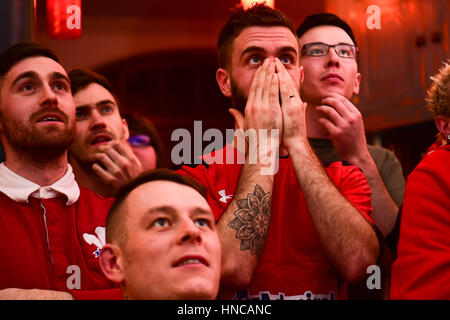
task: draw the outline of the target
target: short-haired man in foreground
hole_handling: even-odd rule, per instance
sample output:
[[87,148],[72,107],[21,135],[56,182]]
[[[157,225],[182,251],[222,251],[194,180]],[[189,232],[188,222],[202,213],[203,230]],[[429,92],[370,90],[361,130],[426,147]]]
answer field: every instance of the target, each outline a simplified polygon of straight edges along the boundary
[[236,298],[267,299],[339,299],[339,279],[352,282],[364,277],[367,266],[376,263],[379,247],[375,232],[369,222],[371,213],[370,190],[367,181],[358,168],[336,162],[324,168],[311,149],[306,135],[305,106],[298,95],[302,74],[299,64],[299,50],[295,31],[286,16],[261,4],[246,10],[238,7],[231,14],[220,34],[218,43],[221,65],[215,76],[223,94],[231,99],[236,109],[231,110],[237,126],[243,129],[268,130],[270,136],[278,131],[279,135],[271,138],[267,148],[260,139],[256,146],[249,145],[248,151],[256,147],[264,157],[272,157],[280,147],[279,171],[261,175],[265,165],[261,161],[252,163],[247,152],[245,164],[218,164],[200,165],[194,168],[183,166],[181,171],[193,177],[208,188],[208,200],[218,221],[217,226],[223,249],[221,288],[231,289],[231,293],[222,291],[221,298],[230,298],[233,293]]
[[67,149],[74,139],[75,129],[75,108],[70,89],[70,82],[66,72],[53,52],[38,44],[26,42],[13,45],[0,54],[0,139],[5,149],[6,161],[0,165],[0,290],[0,299],[59,299],[88,298],[95,299],[120,298],[119,289],[113,289],[113,284],[103,276],[98,261],[98,253],[104,241],[104,227],[107,213],[112,203],[112,199],[105,199],[90,191],[79,187],[74,178],[72,169],[67,160]]
[[220,243],[216,230],[214,217],[204,196],[202,187],[192,179],[175,173],[167,169],[158,169],[143,174],[120,190],[108,216],[106,227],[106,243],[102,250],[100,259],[102,269],[107,278],[120,285],[124,299],[215,299],[218,293],[220,277],[221,251]]
[[76,110],[76,119],[77,123],[75,139],[69,150],[69,159],[74,171],[77,182],[82,186],[89,189],[105,197],[114,196],[120,187],[130,181],[142,172],[141,164],[127,141],[129,134],[127,123],[121,116],[119,110],[119,104],[111,84],[106,78],[90,70],[74,69],[69,73]]

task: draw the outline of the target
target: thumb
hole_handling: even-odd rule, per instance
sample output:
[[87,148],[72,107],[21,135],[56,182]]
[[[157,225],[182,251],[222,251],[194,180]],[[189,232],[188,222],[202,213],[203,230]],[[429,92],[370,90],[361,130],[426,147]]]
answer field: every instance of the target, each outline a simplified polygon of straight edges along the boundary
[[235,127],[237,127],[237,129],[241,129],[244,130],[244,117],[242,113],[238,110],[234,108],[231,108],[227,110],[233,117],[235,121]]

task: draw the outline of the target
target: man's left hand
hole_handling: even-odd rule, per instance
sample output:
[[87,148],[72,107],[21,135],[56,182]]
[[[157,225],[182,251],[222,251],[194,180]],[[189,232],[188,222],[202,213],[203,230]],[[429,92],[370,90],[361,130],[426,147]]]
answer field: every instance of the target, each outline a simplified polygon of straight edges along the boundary
[[113,141],[99,147],[99,152],[95,155],[98,162],[102,163],[103,167],[96,163],[91,167],[103,181],[113,187],[117,191],[122,186],[138,176],[142,171],[142,165],[125,139],[120,141]]
[[348,99],[341,95],[333,92],[326,98],[321,101],[323,105],[317,106],[317,110],[327,116],[319,118],[318,121],[329,133],[337,152],[343,160],[353,164],[358,164],[362,159],[368,155],[368,151],[362,115],[359,111]]

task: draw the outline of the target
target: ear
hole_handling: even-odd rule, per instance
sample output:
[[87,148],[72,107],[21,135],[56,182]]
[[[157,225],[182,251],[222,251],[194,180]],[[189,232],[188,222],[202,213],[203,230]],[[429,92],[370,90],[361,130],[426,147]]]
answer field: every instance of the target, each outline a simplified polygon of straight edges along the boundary
[[219,68],[216,73],[216,80],[222,92],[226,97],[231,98],[231,78],[229,72],[222,68]]
[[121,285],[124,281],[123,256],[121,251],[119,247],[114,244],[108,243],[103,246],[99,259],[100,266],[106,278],[113,282]]
[[128,125],[126,120],[122,118],[122,124],[123,136],[126,141],[129,137],[129,132]]
[[446,139],[448,139],[448,137],[450,134],[450,118],[445,116],[436,116],[435,119],[436,126],[441,135]]
[[358,95],[359,93],[360,87],[361,73],[357,72],[359,73],[356,74],[354,87],[353,92],[354,95]]

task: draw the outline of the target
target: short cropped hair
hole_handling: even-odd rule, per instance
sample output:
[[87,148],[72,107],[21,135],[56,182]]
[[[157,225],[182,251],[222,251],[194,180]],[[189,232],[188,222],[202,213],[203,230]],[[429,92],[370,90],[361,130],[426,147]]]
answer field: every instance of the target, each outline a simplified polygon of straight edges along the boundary
[[129,194],[138,187],[146,183],[154,181],[169,181],[190,187],[197,191],[206,199],[206,192],[203,186],[191,178],[177,173],[168,169],[155,169],[143,173],[139,176],[125,185],[120,189],[112,206],[109,211],[106,221],[106,242],[111,243],[115,242],[123,246],[127,241],[126,218],[127,213],[123,206]]
[[49,58],[59,63],[60,63],[59,59],[53,51],[46,47],[38,43],[34,42],[26,41],[28,42],[20,42],[13,45],[8,48],[0,54],[0,80],[3,80],[3,78],[11,69],[15,65],[21,61],[28,58],[41,56]]
[[119,104],[113,85],[103,76],[91,70],[85,69],[74,69],[69,72],[69,76],[71,83],[71,90],[73,96],[81,90],[85,88],[89,85],[93,83],[98,84],[103,87],[111,93],[116,101],[117,104]]
[[316,27],[321,26],[327,25],[334,26],[338,27],[344,30],[349,36],[357,47],[357,44],[352,30],[350,26],[343,20],[334,14],[328,13],[320,13],[316,14],[310,15],[301,23],[297,29],[296,33],[298,38],[302,38],[300,37],[309,30]]
[[157,159],[156,166],[158,168],[163,168],[165,165],[165,149],[161,139],[156,129],[151,121],[145,117],[141,115],[134,113],[130,113],[126,114],[122,114],[122,118],[126,120],[130,136],[142,134],[148,135],[151,140],[151,144],[155,151]]
[[450,117],[450,94],[449,90],[450,82],[450,58],[439,70],[437,74],[431,77],[432,83],[431,87],[428,91],[426,100],[428,104],[428,109],[436,116],[446,116]]
[[246,10],[244,10],[242,6],[238,5],[232,9],[227,21],[220,31],[217,45],[219,53],[219,65],[224,68],[228,67],[231,54],[233,41],[236,39],[243,30],[249,27],[260,26],[264,27],[281,26],[288,28],[293,34],[295,37],[295,30],[289,18],[281,12],[273,9],[263,4],[258,4]]

